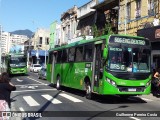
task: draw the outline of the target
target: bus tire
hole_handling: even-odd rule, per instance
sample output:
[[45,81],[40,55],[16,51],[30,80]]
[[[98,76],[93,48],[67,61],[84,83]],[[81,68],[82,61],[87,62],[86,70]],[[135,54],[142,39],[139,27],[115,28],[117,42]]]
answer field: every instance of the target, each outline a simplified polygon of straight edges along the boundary
[[90,82],[86,82],[86,98],[88,99],[92,99],[92,97],[91,86]]
[[56,83],[56,89],[59,90],[60,90],[60,77],[58,75]]

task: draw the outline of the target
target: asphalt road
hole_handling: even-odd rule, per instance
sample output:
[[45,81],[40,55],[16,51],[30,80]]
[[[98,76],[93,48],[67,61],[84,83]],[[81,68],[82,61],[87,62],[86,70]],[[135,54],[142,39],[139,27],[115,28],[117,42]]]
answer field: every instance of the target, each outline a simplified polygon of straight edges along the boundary
[[[85,98],[85,94],[83,91],[79,91],[74,89],[63,88],[63,89],[59,91],[52,87],[48,81],[38,79],[38,75],[34,73],[30,73],[26,76],[13,76],[11,81],[17,86],[17,90],[12,92],[11,97],[12,100],[11,105],[12,116],[14,113],[14,117],[11,118],[11,120],[49,120],[98,120],[105,120],[109,119],[118,120],[152,120],[150,119],[156,120],[160,119],[159,117],[156,117],[156,115],[160,115],[160,103],[159,98],[153,96],[153,94],[134,97],[131,97],[127,99],[123,99],[117,96],[103,96],[95,95],[94,100],[89,100]],[[30,116],[37,116],[35,117],[28,117]]]

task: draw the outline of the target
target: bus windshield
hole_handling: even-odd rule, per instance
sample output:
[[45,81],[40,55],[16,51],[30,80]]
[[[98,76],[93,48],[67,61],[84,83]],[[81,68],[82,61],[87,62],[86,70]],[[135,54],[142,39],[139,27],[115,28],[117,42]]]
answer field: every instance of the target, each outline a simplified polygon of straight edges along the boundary
[[24,57],[11,57],[10,62],[10,66],[13,67],[18,66],[16,67],[21,66],[26,66],[26,58]]
[[127,72],[132,72],[145,73],[150,72],[150,49],[145,47],[138,47],[122,46],[121,44],[121,47],[114,46],[110,46],[109,49],[109,55],[107,68],[112,71]]

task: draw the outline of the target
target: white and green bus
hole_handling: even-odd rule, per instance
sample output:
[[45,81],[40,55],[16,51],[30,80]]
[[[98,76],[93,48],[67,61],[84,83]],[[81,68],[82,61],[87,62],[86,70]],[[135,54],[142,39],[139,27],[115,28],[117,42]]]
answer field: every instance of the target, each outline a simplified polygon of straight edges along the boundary
[[3,57],[2,61],[3,69],[2,67],[3,71],[2,69],[3,72],[7,72],[11,75],[16,74],[25,74],[23,75],[27,74],[27,56],[25,54],[15,53],[11,53]]
[[141,37],[135,36],[121,35],[116,34],[112,35],[106,35],[102,36],[89,40],[83,40],[66,45],[54,48],[49,51],[49,57],[47,67],[47,80],[56,85],[57,90],[62,86],[73,88],[86,91],[86,97],[90,99],[92,98],[92,93],[103,95],[122,95],[126,97],[131,96],[146,94],[150,94],[151,84],[151,47],[150,43],[148,39]]

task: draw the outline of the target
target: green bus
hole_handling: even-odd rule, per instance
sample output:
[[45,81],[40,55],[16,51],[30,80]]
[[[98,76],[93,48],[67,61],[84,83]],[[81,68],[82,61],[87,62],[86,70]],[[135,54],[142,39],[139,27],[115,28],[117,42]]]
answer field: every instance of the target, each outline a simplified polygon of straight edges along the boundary
[[16,74],[27,74],[27,56],[25,54],[17,53],[11,53],[7,55],[2,58],[2,67],[3,65],[2,69],[4,69],[1,71],[6,72],[7,72],[11,75]]
[[106,35],[91,39],[92,40],[83,40],[66,45],[54,48],[49,51],[49,57],[47,67],[47,80],[54,84],[58,90],[62,86],[73,88],[86,91],[86,98],[91,99],[93,94],[96,93],[102,95],[122,95],[126,97],[136,95],[149,94],[151,89],[151,45],[148,39],[142,37],[136,36],[122,35],[115,34],[111,35]]

